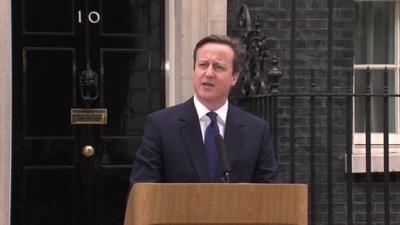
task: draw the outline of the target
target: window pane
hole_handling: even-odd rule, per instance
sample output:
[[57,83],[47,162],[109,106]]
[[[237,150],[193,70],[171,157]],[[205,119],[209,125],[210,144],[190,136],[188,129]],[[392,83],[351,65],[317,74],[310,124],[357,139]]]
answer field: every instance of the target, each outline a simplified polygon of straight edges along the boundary
[[395,2],[385,1],[360,1],[356,3],[356,16],[355,39],[355,64],[394,64],[395,56],[394,57],[395,33]]
[[[383,132],[383,96],[372,96],[370,106],[371,104],[371,132]],[[355,132],[365,132],[365,123],[366,117],[365,115],[366,111],[365,107],[366,99],[365,97],[355,96]],[[371,70],[371,78],[370,76],[371,85],[370,86],[372,94],[383,94],[384,91],[383,86],[383,77],[384,73],[383,70]],[[359,70],[355,72],[355,93],[358,94],[366,93],[366,70]],[[395,107],[396,101],[394,97],[389,97],[389,132],[395,133]],[[388,70],[388,91],[391,95],[395,93],[395,72],[392,70]]]

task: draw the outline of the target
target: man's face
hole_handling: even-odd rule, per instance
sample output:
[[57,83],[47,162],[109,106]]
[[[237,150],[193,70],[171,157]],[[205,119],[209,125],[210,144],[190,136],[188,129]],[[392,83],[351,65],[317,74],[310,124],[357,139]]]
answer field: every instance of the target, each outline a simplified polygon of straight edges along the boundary
[[[234,53],[230,46],[218,43],[207,43],[198,49],[193,75],[193,82],[194,90],[199,101],[208,107],[212,106],[217,107],[221,107],[225,102],[229,94],[231,87],[235,85],[239,74],[233,71],[233,63]],[[215,108],[210,110],[216,110]]]

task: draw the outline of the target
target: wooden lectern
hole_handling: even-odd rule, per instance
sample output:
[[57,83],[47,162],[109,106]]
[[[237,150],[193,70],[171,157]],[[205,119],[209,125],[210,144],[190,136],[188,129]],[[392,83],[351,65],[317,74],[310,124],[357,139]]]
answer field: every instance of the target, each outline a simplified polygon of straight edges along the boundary
[[308,206],[307,191],[307,186],[303,184],[164,184],[136,183],[132,189],[130,194],[126,212],[124,225],[160,225],[164,224],[172,225],[221,224],[226,225],[233,224],[282,225],[307,225]]

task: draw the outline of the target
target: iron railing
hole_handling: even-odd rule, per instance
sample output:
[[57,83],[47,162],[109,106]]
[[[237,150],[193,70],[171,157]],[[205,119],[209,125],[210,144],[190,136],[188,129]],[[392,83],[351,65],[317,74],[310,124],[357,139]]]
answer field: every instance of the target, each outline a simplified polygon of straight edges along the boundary
[[[353,82],[353,71],[349,69],[347,76],[347,85],[345,93],[329,92],[315,92],[314,72],[310,68],[310,85],[308,93],[284,93],[276,92],[267,94],[232,98],[237,104],[271,123],[274,135],[274,143],[277,150],[276,154],[281,164],[289,165],[288,177],[283,176],[282,182],[296,183],[301,182],[295,179],[300,175],[305,176],[309,187],[309,224],[359,224],[360,220],[364,224],[400,224],[398,215],[391,211],[391,187],[394,173],[389,171],[389,152],[391,145],[389,141],[389,99],[394,98],[398,104],[400,95],[388,92],[388,72],[386,68],[383,74],[383,93],[372,93],[371,84],[371,71],[367,69],[365,75],[365,87],[362,93],[354,93]],[[363,99],[365,106],[365,173],[355,174],[352,170],[354,119],[354,103],[355,99]],[[383,149],[384,167],[383,172],[376,173],[371,170],[372,145],[371,116],[371,101],[378,98],[383,99],[383,112],[381,116],[383,120]],[[302,115],[302,119],[308,116],[308,131],[301,131],[302,135],[308,138],[309,142],[300,144],[306,146],[307,152],[299,152],[297,143],[296,114],[299,107],[295,102],[300,102],[309,108],[309,115]],[[345,114],[338,117],[345,121],[345,134],[335,134],[336,117],[334,121],[334,102],[339,102],[340,106],[345,110]],[[344,147],[341,152],[333,150],[338,135],[345,135]],[[302,154],[308,156],[308,169],[296,166],[298,159]],[[324,135],[324,142],[321,150],[321,143],[318,143],[317,130]],[[317,174],[322,170],[326,170],[325,181],[320,181]],[[377,193],[383,184],[383,201],[377,200]],[[343,164],[347,171],[333,159],[344,157]],[[339,194],[333,189],[342,185],[344,192]],[[360,193],[365,196],[361,199],[365,202],[360,205]],[[282,107],[288,107],[282,116]],[[280,157],[288,152],[289,158]],[[364,191],[359,191],[360,185],[365,187]],[[289,145],[279,140],[289,140]],[[383,209],[376,209],[378,205],[383,205]],[[322,123],[317,118],[322,118],[326,121]],[[383,210],[383,218],[374,215],[382,214]],[[298,172],[299,168],[307,173]],[[357,185],[357,193],[353,190]],[[336,198],[344,198],[339,202]],[[346,221],[342,218],[345,213]]]

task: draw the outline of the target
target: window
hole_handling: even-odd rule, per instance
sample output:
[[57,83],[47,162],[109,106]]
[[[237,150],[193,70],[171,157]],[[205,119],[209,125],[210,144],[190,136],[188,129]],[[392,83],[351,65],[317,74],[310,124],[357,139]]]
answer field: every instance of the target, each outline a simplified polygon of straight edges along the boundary
[[[382,94],[384,90],[383,87],[383,76],[386,67],[388,74],[388,90],[389,94],[399,94],[400,57],[399,25],[400,27],[400,1],[392,0],[369,1],[363,0],[356,0],[356,23],[354,37],[355,41],[354,86],[354,93],[365,93],[366,87],[366,75],[368,70],[370,71],[371,89],[372,94]],[[383,97],[371,97],[371,117],[372,172],[383,172]],[[365,172],[365,97],[356,97],[354,101],[353,172]],[[400,118],[399,97],[389,97],[389,117],[390,171],[400,171]]]

